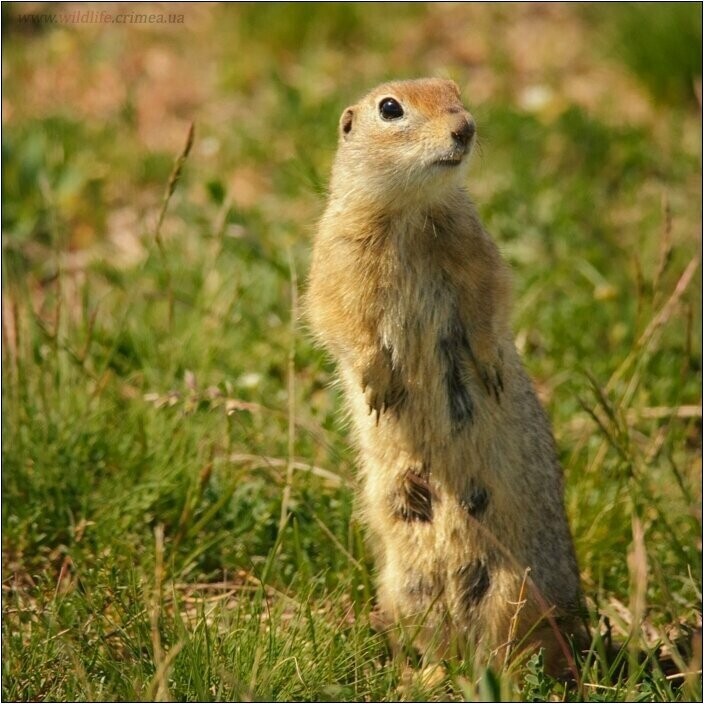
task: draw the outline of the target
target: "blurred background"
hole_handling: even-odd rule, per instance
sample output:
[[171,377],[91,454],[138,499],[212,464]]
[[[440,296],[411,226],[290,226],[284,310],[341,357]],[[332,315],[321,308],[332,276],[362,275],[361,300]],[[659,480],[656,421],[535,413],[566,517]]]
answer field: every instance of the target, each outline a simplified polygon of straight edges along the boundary
[[[323,209],[339,114],[372,86],[386,79],[437,76],[455,79],[478,124],[479,142],[467,183],[484,221],[515,271],[515,338],[551,416],[566,474],[566,499],[595,630],[606,612],[617,631],[645,650],[701,627],[701,185],[702,7],[700,3],[312,3],[166,4],[3,3],[2,10],[3,539],[4,689],[8,698],[288,697],[393,698],[395,680],[377,668],[383,648],[368,632],[373,593],[371,568],[353,506],[354,467],[331,365],[290,317],[305,284],[312,234]],[[281,603],[275,633],[291,633],[291,598],[307,604],[327,656],[295,651],[304,676],[297,678],[284,648],[258,652],[259,630],[245,653],[229,637],[235,615]],[[696,697],[698,681],[636,679],[610,696]],[[546,696],[557,685],[519,681],[510,696]],[[367,654],[351,680],[346,653],[354,647]],[[153,619],[152,583],[169,585]],[[213,598],[222,609],[205,617],[199,606]],[[163,650],[180,643],[180,652],[164,666]],[[203,633],[218,645],[204,656]],[[688,667],[691,649],[677,661],[681,673]],[[191,150],[185,148],[191,122],[196,128]],[[479,695],[455,682],[460,697]]]
[[[268,230],[289,231],[289,241],[299,241],[319,212],[340,111],[374,84],[389,78],[440,75],[457,79],[467,104],[477,115],[483,147],[472,178],[472,190],[490,218],[514,219],[515,209],[527,208],[522,227],[539,226],[535,192],[545,193],[549,177],[558,176],[569,188],[577,170],[589,169],[594,182],[576,184],[592,214],[605,194],[621,201],[621,212],[638,205],[613,190],[625,190],[636,177],[645,188],[657,189],[657,177],[668,178],[658,166],[678,150],[696,161],[700,144],[699,125],[701,27],[696,3],[617,4],[606,8],[593,4],[297,4],[177,5],[141,4],[104,5],[10,3],[4,12],[4,247],[24,259],[49,242],[47,218],[59,220],[66,250],[79,251],[105,239],[136,259],[136,241],[158,208],[174,155],[181,149],[191,120],[199,132],[182,197],[206,217],[227,197],[233,200],[227,226],[257,215]],[[123,15],[131,24],[71,23],[91,9]],[[518,170],[526,181],[522,201],[506,204],[506,181],[517,177]],[[693,190],[698,182],[696,168],[686,160],[680,167],[693,178],[682,183]],[[54,211],[51,216],[39,184],[44,180],[53,191]],[[139,15],[158,15],[168,24],[144,24]],[[500,229],[495,232],[500,240],[514,234]],[[597,228],[596,223],[583,222],[579,228]]]

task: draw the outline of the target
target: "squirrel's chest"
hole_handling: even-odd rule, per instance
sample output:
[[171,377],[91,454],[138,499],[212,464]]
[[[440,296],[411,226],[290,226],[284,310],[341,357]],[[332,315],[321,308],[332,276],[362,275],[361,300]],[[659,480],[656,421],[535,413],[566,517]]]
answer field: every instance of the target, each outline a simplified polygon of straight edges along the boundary
[[442,341],[447,338],[448,331],[457,325],[458,295],[445,273],[434,262],[418,261],[412,262],[400,260],[394,268],[388,284],[382,291],[381,312],[379,335],[383,346],[390,350],[394,364],[412,378],[434,373],[441,360]]

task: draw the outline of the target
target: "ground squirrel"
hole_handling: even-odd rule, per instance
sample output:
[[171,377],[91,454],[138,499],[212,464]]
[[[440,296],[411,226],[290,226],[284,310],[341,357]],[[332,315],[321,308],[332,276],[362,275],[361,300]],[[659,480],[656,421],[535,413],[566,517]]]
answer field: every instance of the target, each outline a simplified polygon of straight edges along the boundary
[[424,654],[483,653],[504,659],[508,649],[537,644],[545,646],[548,658],[558,658],[565,649],[557,630],[575,635],[580,629],[581,600],[578,570],[563,504],[563,481],[549,424],[517,354],[509,328],[509,272],[493,241],[484,230],[463,183],[468,159],[475,141],[475,122],[461,103],[458,85],[448,80],[424,79],[384,83],[341,114],[339,145],[332,172],[328,204],[317,233],[306,301],[307,316],[317,338],[336,360],[361,460],[361,505],[377,560],[379,609],[387,624],[398,624]]

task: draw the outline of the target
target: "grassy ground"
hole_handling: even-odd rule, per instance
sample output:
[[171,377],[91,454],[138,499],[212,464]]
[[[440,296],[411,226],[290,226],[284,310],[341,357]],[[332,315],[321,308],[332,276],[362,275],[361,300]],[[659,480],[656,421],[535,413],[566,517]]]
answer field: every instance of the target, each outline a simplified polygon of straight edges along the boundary
[[[166,26],[26,25],[16,15],[43,6],[3,7],[3,462],[2,483],[3,615],[2,691],[4,700],[166,699],[189,700],[337,700],[452,699],[683,700],[701,698],[701,637],[688,637],[701,626],[701,289],[700,285],[701,151],[696,52],[701,50],[700,5],[604,6],[442,5],[269,5],[206,8],[179,6],[185,23]],[[455,77],[477,119],[481,143],[469,184],[484,219],[515,271],[514,334],[553,423],[566,475],[566,502],[591,613],[595,648],[577,661],[582,688],[568,688],[544,674],[539,656],[498,673],[450,661],[442,678],[412,679],[370,626],[374,575],[354,506],[354,464],[328,362],[291,318],[307,272],[311,235],[322,208],[339,113],[362,92],[385,77],[429,74]],[[196,122],[196,137],[171,200],[163,203],[175,157],[184,149],[190,121]],[[610,638],[624,645],[615,662],[604,654]]]

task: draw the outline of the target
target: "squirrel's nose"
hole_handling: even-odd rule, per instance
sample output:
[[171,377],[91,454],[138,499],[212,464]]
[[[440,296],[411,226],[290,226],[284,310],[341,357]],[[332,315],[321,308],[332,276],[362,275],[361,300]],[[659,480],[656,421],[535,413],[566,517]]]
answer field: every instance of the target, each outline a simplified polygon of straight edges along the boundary
[[455,128],[451,133],[452,137],[458,145],[465,147],[475,134],[475,124],[473,120],[467,119],[463,119]]

